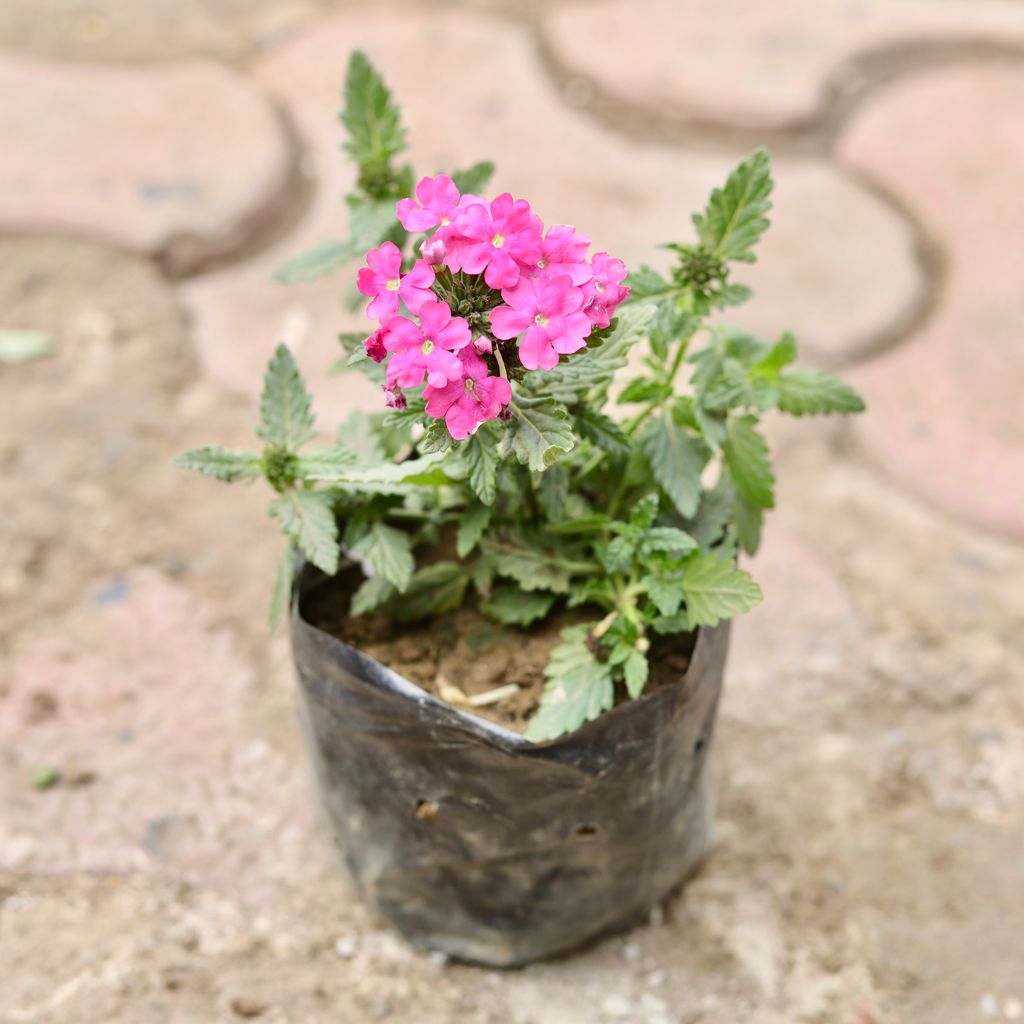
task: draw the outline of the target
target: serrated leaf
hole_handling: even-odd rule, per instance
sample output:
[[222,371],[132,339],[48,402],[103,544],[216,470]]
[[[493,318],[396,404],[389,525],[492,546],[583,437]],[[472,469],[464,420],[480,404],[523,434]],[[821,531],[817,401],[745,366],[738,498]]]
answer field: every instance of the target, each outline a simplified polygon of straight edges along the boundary
[[647,576],[642,581],[651,600],[662,616],[673,616],[678,612],[684,598],[684,593],[679,579],[656,576]]
[[656,526],[647,530],[641,537],[641,549],[643,553],[658,552],[664,552],[678,555],[685,554],[697,549],[697,542],[691,535],[680,529],[673,527],[660,527]]
[[644,653],[634,648],[625,659],[623,670],[624,680],[628,694],[631,698],[636,699],[641,695],[649,675],[648,659]]
[[589,344],[585,349],[546,372],[534,374],[529,380],[539,393],[563,402],[574,403],[584,398],[593,390],[606,388],[616,372],[627,364],[631,347],[644,338],[655,311],[652,306],[622,307],[613,322],[614,327],[599,345]]
[[670,387],[662,381],[651,377],[637,377],[627,383],[616,399],[617,404],[643,403],[658,398],[668,397],[671,393]]
[[771,508],[774,504],[773,490],[775,481],[767,443],[757,430],[757,419],[750,415],[738,416],[729,416],[726,426],[727,438],[723,446],[723,453],[726,465],[739,493],[752,504],[761,508]]
[[454,442],[444,422],[435,420],[429,423],[425,429],[423,434],[417,442],[417,448],[421,453],[426,454],[445,452],[452,448]]
[[752,262],[755,258],[752,250],[769,224],[766,214],[771,207],[770,195],[773,186],[768,153],[762,148],[755,151],[752,155],[733,170],[722,188],[714,190],[703,213],[694,215],[693,220],[701,243],[722,260]]
[[475,494],[486,505],[493,505],[496,497],[496,475],[499,458],[495,439],[490,430],[480,429],[465,443],[464,452],[468,467],[468,481]]
[[725,561],[712,555],[698,554],[688,561],[683,568],[681,583],[685,596],[687,618],[691,626],[705,625],[711,626],[749,610],[761,601],[763,595],[760,588],[750,575],[730,561]]
[[795,338],[791,332],[785,332],[782,336],[756,364],[756,369],[760,372],[775,375],[786,366],[795,361],[797,352]]
[[350,240],[328,239],[305,252],[291,258],[274,270],[272,276],[275,281],[286,284],[315,280],[337,270],[356,255],[356,251]]
[[461,604],[470,578],[462,567],[455,562],[445,561],[435,563],[420,570],[414,575],[400,601],[395,602],[389,613],[399,621],[411,621],[432,614],[442,614],[457,609]]
[[397,463],[389,463],[367,468],[344,466],[336,468],[325,465],[311,465],[308,470],[307,480],[323,482],[342,489],[379,494],[401,494],[416,486],[442,486],[452,482],[441,464],[444,456],[440,454],[431,454]]
[[562,642],[552,650],[545,672],[547,679],[538,710],[527,726],[526,738],[534,742],[546,741],[573,731],[611,707],[615,699],[610,666],[597,660],[588,645],[587,640],[592,625],[578,625],[561,631]]
[[461,194],[480,194],[489,182],[495,171],[495,164],[490,161],[481,161],[464,170],[453,172],[451,178]]
[[796,370],[780,374],[777,381],[779,392],[778,409],[793,416],[839,413],[846,414],[861,412],[865,407],[863,400],[852,387],[836,377],[814,370]]
[[464,558],[470,553],[480,540],[490,522],[492,511],[491,507],[481,503],[469,505],[464,511],[460,519],[457,532],[457,552],[460,558]]
[[176,457],[172,463],[176,467],[198,472],[225,482],[258,479],[262,474],[262,458],[255,452],[230,450],[214,446],[208,446],[186,452]]
[[359,167],[386,165],[393,156],[405,148],[405,132],[400,123],[400,111],[392,101],[390,92],[382,78],[361,51],[354,51],[349,61],[345,89],[345,105],[340,117],[348,132],[348,140],[344,147]]
[[521,544],[509,539],[489,537],[483,540],[482,547],[484,552],[490,559],[498,575],[515,580],[524,591],[547,590],[560,594],[569,591],[570,573],[552,551],[526,540]]
[[524,627],[546,616],[557,599],[555,595],[544,591],[527,592],[517,587],[507,586],[499,586],[494,589],[490,598],[480,604],[481,610],[495,620],[504,624]]
[[583,406],[576,410],[575,421],[581,436],[613,457],[625,458],[631,453],[631,441],[619,424],[604,414],[588,406]]
[[706,409],[719,411],[752,404],[754,400],[754,393],[749,374],[747,370],[740,361],[734,358],[727,358],[722,361],[720,373],[700,395],[700,400]]
[[295,452],[315,435],[313,414],[311,408],[311,397],[307,392],[294,358],[284,344],[279,344],[270,362],[264,378],[264,383],[260,401],[260,423],[256,430],[257,435],[268,444],[281,446],[290,452]]
[[341,474],[352,467],[357,462],[355,453],[341,446],[308,450],[298,456],[296,471],[297,477],[302,480],[320,480]]
[[400,592],[406,590],[415,568],[411,539],[408,534],[379,520],[372,520],[357,529],[357,538],[350,543],[351,553],[369,564],[374,574],[388,581]]
[[753,556],[759,550],[763,520],[763,510],[745,499],[742,494],[737,494],[734,515],[734,521],[738,543],[747,554]]
[[269,613],[269,628],[273,630],[290,604],[295,568],[295,561],[291,542],[285,542],[279,559]]
[[338,530],[330,499],[323,493],[290,488],[272,501],[269,510],[271,515],[278,519],[285,536],[291,539],[308,560],[330,576],[337,572],[339,561]]
[[627,301],[634,303],[654,301],[679,291],[678,287],[668,282],[663,276],[644,263],[635,271],[629,273],[625,283],[631,290]]
[[355,616],[368,614],[381,608],[398,593],[395,587],[381,576],[367,577],[354,592],[350,604],[350,613]]
[[650,464],[655,480],[665,491],[682,516],[689,518],[695,513],[702,493],[701,474],[710,456],[710,450],[703,440],[689,433],[677,424],[668,412],[664,411],[649,423],[641,437],[641,446]]
[[568,519],[562,522],[549,524],[544,527],[546,532],[558,535],[570,535],[595,533],[609,528],[613,521],[609,516],[601,514],[592,514],[578,518]]
[[354,255],[363,256],[367,251],[380,245],[398,223],[395,200],[391,198],[379,200],[370,200],[350,195],[346,200],[349,206],[349,242]]
[[526,397],[513,397],[508,408],[512,415],[502,436],[500,452],[503,456],[512,455],[521,463],[528,465],[531,470],[542,471],[574,447],[574,440],[569,415],[565,407],[552,399]]

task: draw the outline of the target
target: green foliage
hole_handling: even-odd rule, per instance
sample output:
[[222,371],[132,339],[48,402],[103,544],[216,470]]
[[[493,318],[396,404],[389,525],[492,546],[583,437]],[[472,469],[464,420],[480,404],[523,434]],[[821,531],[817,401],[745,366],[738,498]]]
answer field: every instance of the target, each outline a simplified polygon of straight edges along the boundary
[[[406,133],[401,124],[400,112],[380,74],[375,70],[362,52],[356,51],[350,57],[344,95],[345,105],[339,116],[349,135],[344,147],[354,163],[359,167],[362,177],[369,178],[375,171],[383,176],[389,169],[392,158],[406,148]],[[381,193],[368,187],[369,181],[363,184],[371,196],[378,198]],[[378,188],[386,188],[390,183],[386,178]]]
[[[485,423],[467,440],[454,441],[441,421],[426,418],[422,395],[410,389],[405,409],[349,416],[332,445],[316,447],[311,403],[294,360],[283,345],[271,358],[260,403],[259,452],[201,448],[179,456],[178,465],[230,483],[264,477],[275,494],[270,507],[286,538],[274,591],[273,618],[286,611],[299,555],[326,573],[360,565],[365,577],[352,595],[350,610],[411,623],[471,603],[506,628],[525,628],[556,615],[575,616],[550,657],[542,703],[526,734],[538,742],[569,732],[611,707],[616,696],[640,697],[658,660],[657,638],[721,622],[749,610],[762,598],[759,586],[735,561],[740,550],[752,555],[760,544],[765,510],[774,505],[775,475],[759,422],[770,409],[797,416],[861,411],[864,404],[851,387],[826,373],[792,368],[797,346],[791,334],[769,341],[707,318],[750,297],[749,289],[730,278],[735,267],[749,262],[766,227],[772,186],[767,153],[760,149],[736,168],[693,221],[695,235],[665,246],[673,261],[663,272],[642,265],[627,278],[632,293],[608,328],[591,333],[585,349],[541,373],[493,360],[511,382],[513,395],[504,418]],[[325,243],[281,268],[279,279],[308,281],[390,238],[413,261],[416,253],[395,217],[395,202],[414,188],[412,169],[394,164],[406,142],[399,111],[382,79],[361,53],[350,62],[342,118],[358,174],[358,188],[347,197],[349,238]],[[476,335],[487,336],[487,313],[501,298],[477,282],[443,271],[434,286],[440,296],[459,299]],[[362,332],[342,335],[342,368],[359,370],[378,388],[385,370],[365,355]],[[495,168],[487,161],[451,175],[461,190],[481,195]]]
[[173,464],[177,467],[198,472],[225,482],[232,482],[257,479],[262,475],[262,461],[257,453],[245,451],[235,451],[213,446],[209,446],[184,453],[173,460]]
[[526,732],[527,738],[535,742],[547,741],[574,730],[612,706],[614,695],[611,667],[596,657],[588,644],[588,626],[580,625],[564,629],[561,635],[562,643],[553,649],[545,674],[547,678],[541,707],[529,724]]
[[694,215],[693,220],[701,244],[722,260],[750,262],[754,259],[753,248],[769,225],[766,215],[772,205],[769,198],[773,186],[768,155],[764,149],[758,149],[729,175],[724,187],[714,190],[703,213]]
[[279,445],[292,453],[315,436],[314,423],[311,405],[311,398],[306,390],[294,359],[286,346],[282,344],[277,348],[264,377],[264,385],[260,401],[260,422],[256,430],[257,436],[269,445]]

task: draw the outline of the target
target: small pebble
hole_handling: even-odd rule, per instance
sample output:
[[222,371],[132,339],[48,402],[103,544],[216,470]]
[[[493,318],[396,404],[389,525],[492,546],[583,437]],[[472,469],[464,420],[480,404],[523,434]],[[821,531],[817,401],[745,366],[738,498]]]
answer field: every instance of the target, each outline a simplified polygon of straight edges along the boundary
[[636,962],[640,957],[640,950],[638,944],[631,942],[626,942],[622,944],[620,951],[623,959],[629,962]]
[[339,938],[335,944],[335,951],[339,957],[346,959],[351,959],[355,957],[358,949],[358,939],[353,935],[346,935]]
[[433,964],[439,967],[446,967],[450,961],[450,957],[444,952],[435,950],[429,953],[429,958]]
[[996,997],[990,993],[987,993],[981,997],[979,1005],[981,1013],[986,1017],[993,1018],[997,1016],[999,1012],[999,1006]]
[[1005,1000],[1003,1006],[1003,1015],[1008,1020],[1018,1020],[1024,1017],[1024,1005],[1019,999],[1011,997]]
[[664,985],[667,979],[667,974],[665,970],[661,969],[656,969],[648,974],[646,978],[646,983],[653,987],[660,987]]
[[633,1006],[630,1000],[623,995],[619,994],[613,994],[606,997],[601,1004],[601,1009],[603,1013],[616,1019],[629,1019],[633,1011]]

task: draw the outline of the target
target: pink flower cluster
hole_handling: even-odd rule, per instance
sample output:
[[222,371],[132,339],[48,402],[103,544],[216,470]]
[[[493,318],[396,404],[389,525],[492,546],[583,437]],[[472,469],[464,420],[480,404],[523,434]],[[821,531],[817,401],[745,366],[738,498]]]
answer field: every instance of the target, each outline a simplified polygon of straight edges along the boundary
[[[499,342],[515,340],[519,363],[528,370],[551,370],[561,357],[583,349],[592,330],[607,327],[617,306],[628,296],[625,264],[603,252],[587,258],[590,241],[570,226],[556,225],[546,229],[528,203],[505,193],[491,201],[459,191],[451,179],[442,175],[421,179],[412,197],[397,202],[397,217],[408,232],[427,234],[413,267],[403,275],[401,251],[389,241],[367,254],[367,266],[358,272],[357,287],[371,299],[366,313],[381,325],[365,342],[366,351],[377,363],[388,359],[385,388],[390,406],[405,407],[404,391],[422,385],[427,415],[443,420],[455,440],[467,438],[482,423],[499,416],[512,397],[503,359],[494,354],[496,374],[486,358],[493,353],[492,337]],[[482,310],[486,327],[476,318],[476,332],[439,297],[435,276],[443,266],[450,273],[482,278],[486,287],[481,305],[479,288],[472,291],[471,307]],[[420,322],[400,313],[401,304]]]

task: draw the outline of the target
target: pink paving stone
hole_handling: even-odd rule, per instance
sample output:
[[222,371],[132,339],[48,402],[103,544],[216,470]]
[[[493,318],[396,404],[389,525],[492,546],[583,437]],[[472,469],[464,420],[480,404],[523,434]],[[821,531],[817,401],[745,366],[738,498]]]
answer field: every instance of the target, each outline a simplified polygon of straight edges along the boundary
[[[321,845],[312,832],[307,789],[294,760],[275,750],[275,737],[253,725],[268,699],[266,683],[258,679],[231,632],[217,623],[215,613],[187,590],[154,570],[140,567],[120,579],[103,582],[70,613],[19,639],[5,670],[0,703],[0,866],[35,871],[95,870],[168,872],[205,883],[255,892],[293,871],[307,856],[318,857]],[[30,783],[34,771],[46,765],[62,771],[61,784],[39,792]],[[295,729],[291,717],[275,724],[275,731]]]
[[892,476],[952,512],[987,527],[1024,538],[1024,420],[1020,397],[1024,371],[1024,296],[1021,240],[1024,236],[1024,135],[1020,132],[1024,98],[1024,71],[1010,67],[976,65],[926,73],[890,88],[861,112],[840,141],[840,155],[895,191],[928,222],[931,232],[943,241],[950,263],[949,280],[932,320],[904,346],[866,366],[855,378],[869,401],[869,414],[857,421],[860,434]]
[[[317,186],[315,201],[296,231],[251,262],[194,279],[182,286],[183,300],[191,313],[197,350],[207,375],[223,384],[255,395],[267,356],[280,338],[295,346],[319,396],[323,422],[338,419],[344,408],[379,404],[379,396],[357,376],[325,381],[322,370],[337,356],[337,331],[370,327],[363,315],[345,313],[341,296],[354,278],[355,267],[318,282],[285,287],[271,282],[270,275],[284,260],[345,229],[342,196],[354,179],[339,149],[340,135],[336,115],[347,54],[359,46],[379,65],[404,107],[415,166],[423,173],[466,166],[488,156],[499,166],[491,191],[507,190],[530,199],[543,218],[572,223],[593,239],[594,247],[619,254],[632,266],[644,261],[665,265],[666,253],[655,244],[691,235],[690,214],[743,154],[712,155],[626,142],[566,108],[550,83],[525,29],[481,14],[394,11],[344,13],[299,37],[255,69],[260,80],[289,110],[308,148],[308,169]],[[759,263],[742,274],[759,290],[759,306],[745,315],[749,326],[772,332],[791,325],[823,360],[849,353],[899,315],[919,287],[907,232],[897,217],[874,197],[818,159],[791,159],[778,162],[778,208]]]
[[267,100],[240,75],[224,67],[203,61],[124,67],[57,64],[5,54],[0,58],[0,135],[7,140],[0,162],[0,230],[7,232],[87,233],[145,253],[165,252],[177,269],[225,252],[238,244],[271,213],[289,176],[290,151],[280,126]]
[[543,21],[543,35],[549,49],[566,72],[594,80],[608,95],[659,114],[754,127],[779,128],[807,122],[825,111],[830,84],[849,70],[843,66],[855,56],[874,50],[933,42],[976,41],[1009,44],[1024,42],[1024,6],[1003,0],[791,0],[784,4],[758,4],[743,0],[720,0],[712,5],[691,0],[609,0],[603,3],[558,6]]

